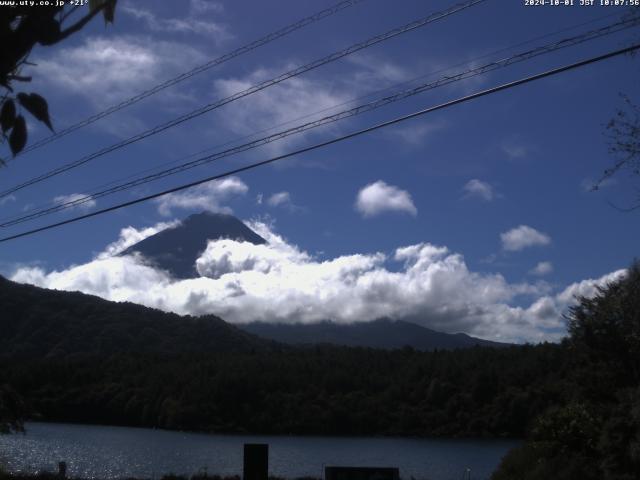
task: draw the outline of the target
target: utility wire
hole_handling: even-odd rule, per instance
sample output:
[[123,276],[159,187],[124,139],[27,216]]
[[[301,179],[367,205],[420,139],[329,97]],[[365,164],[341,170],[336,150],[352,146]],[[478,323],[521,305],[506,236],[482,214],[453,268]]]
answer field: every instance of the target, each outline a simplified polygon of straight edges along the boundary
[[62,221],[6,237],[0,238],[0,243],[23,237],[89,218],[127,207],[163,196],[190,188],[212,181],[247,171],[297,155],[318,149],[414,118],[459,104],[548,77],[621,55],[640,50],[640,43],[631,46],[557,68],[487,89],[409,114],[326,141],[265,160],[231,170],[136,199]]
[[390,39],[442,19],[488,0],[470,0],[455,5],[443,11],[434,13],[428,16],[401,26],[339,51],[289,71],[277,77],[265,81],[225,98],[209,104],[162,124],[74,161],[66,164],[11,188],[0,193],[0,198],[7,196],[26,187],[40,182],[82,165],[94,159],[133,143],[171,128],[239,99],[247,96],[334,61],[376,44]]
[[302,28],[319,21],[365,0],[344,0],[332,6],[284,27],[261,38],[236,49],[231,52],[214,59],[140,93],[72,125],[34,143],[23,150],[20,154],[21,155],[41,147],[79,129],[138,102],[165,89],[177,84],[194,76],[251,51]]
[[[236,138],[163,163],[158,165],[134,172],[128,175],[103,183],[81,193],[82,196],[91,196],[98,193],[101,189],[149,172],[157,171],[161,168],[177,164],[183,161],[228,145],[232,145],[239,142],[293,123],[297,121],[313,117],[328,111],[385,93],[401,86],[409,86],[420,80],[429,78],[439,73],[446,72],[460,66],[474,64],[480,60],[513,50],[519,47],[533,43],[537,41],[558,35],[618,15],[618,13],[610,13],[605,15],[524,41],[517,44],[502,48],[465,61],[418,76],[406,81],[397,83],[373,92],[303,115],[296,117],[266,128]],[[50,202],[27,210],[31,213],[59,203]],[[16,214],[0,218],[0,221],[9,221],[17,218]]]
[[244,144],[205,156],[146,176],[59,204],[46,208],[0,223],[0,227],[8,227],[50,214],[78,206],[96,199],[138,186],[172,175],[233,155],[279,140],[283,138],[380,108],[381,107],[436,88],[480,75],[524,61],[564,48],[579,44],[621,31],[640,24],[640,19],[628,19],[535,48],[474,68],[469,68],[453,75],[444,76],[435,81],[409,88],[364,104],[260,138]]

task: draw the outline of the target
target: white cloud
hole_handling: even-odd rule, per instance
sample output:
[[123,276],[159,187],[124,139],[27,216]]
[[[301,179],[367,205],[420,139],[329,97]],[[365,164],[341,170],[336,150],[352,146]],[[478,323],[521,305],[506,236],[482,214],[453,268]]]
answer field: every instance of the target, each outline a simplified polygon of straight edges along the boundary
[[589,298],[594,296],[598,293],[597,288],[599,287],[603,287],[618,280],[626,274],[626,269],[621,269],[605,275],[596,280],[592,279],[588,279],[577,282],[570,285],[557,295],[557,299],[560,303],[565,304],[573,303],[576,298],[581,297],[585,297]]
[[501,238],[503,249],[509,251],[519,251],[525,248],[536,246],[543,246],[551,244],[551,238],[547,235],[529,226],[521,225],[501,234]]
[[70,205],[69,208],[72,209],[79,209],[84,211],[88,211],[96,206],[96,201],[89,195],[77,193],[72,193],[72,194],[57,196],[53,198],[53,203],[57,205],[61,205],[65,204],[79,202],[75,205]]
[[291,200],[289,192],[284,191],[284,192],[275,193],[270,196],[267,201],[269,205],[274,207],[286,205],[291,204]]
[[542,261],[537,264],[530,272],[530,273],[534,275],[543,276],[552,273],[554,269],[553,264],[549,261]]
[[426,139],[437,131],[443,128],[443,124],[436,123],[418,122],[414,122],[407,125],[394,128],[388,131],[388,135],[394,138],[400,139],[404,143],[414,147],[423,145]]
[[190,7],[191,11],[195,14],[200,14],[209,12],[218,13],[222,13],[224,10],[224,6],[222,3],[211,0],[190,0]]
[[[22,267],[13,275],[12,280],[63,290],[81,291],[117,301],[130,301],[182,314],[214,313],[233,323],[256,321],[309,322],[330,319],[340,322],[367,321],[383,317],[410,319],[425,326],[448,332],[464,332],[482,337],[510,341],[556,340],[565,333],[565,325],[561,315],[575,300],[574,295],[593,295],[596,287],[624,275],[624,269],[594,280],[587,280],[573,284],[554,296],[545,288],[529,284],[509,284],[501,274],[483,274],[470,271],[461,255],[450,251],[445,247],[422,243],[399,248],[390,256],[380,253],[355,254],[320,260],[288,242],[265,223],[255,222],[248,225],[269,242],[265,246],[225,239],[211,242],[196,264],[200,279],[175,280],[132,257],[107,256],[106,252],[115,252],[125,244],[167,226],[158,224],[150,230],[122,229],[120,237],[92,262],[60,271],[47,272],[37,267]],[[513,299],[523,295],[535,297],[528,308],[512,306]],[[388,263],[400,263],[400,268],[387,268]]]
[[493,188],[489,183],[482,181],[478,179],[472,179],[466,183],[463,189],[465,193],[463,198],[478,198],[487,201],[491,201],[496,198],[496,194]]
[[203,16],[210,12],[219,13],[222,11],[221,6],[215,2],[205,2],[192,0],[188,15],[183,18],[160,18],[150,11],[130,4],[122,7],[123,12],[143,22],[149,30],[156,32],[169,33],[188,33],[207,36],[211,38],[216,42],[222,42],[232,38],[226,26],[220,23],[203,19]]
[[15,202],[17,198],[15,195],[11,194],[0,198],[0,206],[2,206],[9,203]]
[[229,177],[222,180],[216,180],[188,189],[183,192],[168,194],[163,196],[156,200],[158,207],[158,211],[161,215],[168,216],[176,209],[199,209],[214,212],[229,213],[233,212],[230,207],[221,205],[221,202],[225,202],[233,196],[246,194],[249,188],[243,181],[236,177]]
[[[277,130],[281,130],[331,114],[335,105],[342,103],[349,99],[348,92],[335,88],[334,82],[328,82],[308,77],[295,77],[251,95],[251,101],[240,100],[230,109],[224,111],[224,126],[237,134],[245,135],[264,130],[270,130],[279,125],[284,124]],[[244,78],[233,78],[217,80],[214,85],[219,98],[224,98],[245,90],[298,66],[290,64],[280,70],[259,68]],[[267,146],[273,153],[279,153],[304,138],[309,132],[285,138]]]
[[516,160],[524,158],[528,155],[529,152],[527,147],[521,144],[517,143],[513,141],[504,141],[501,146],[502,151],[512,160]]
[[416,73],[408,70],[404,67],[378,55],[372,54],[371,52],[361,51],[347,57],[346,61],[358,68],[353,73],[351,77],[346,80],[354,89],[359,90],[364,89],[377,91],[384,87],[399,83],[406,82],[415,77]]
[[119,239],[106,246],[105,250],[96,256],[97,259],[105,259],[116,255],[131,246],[143,240],[148,237],[156,234],[168,228],[173,228],[179,225],[179,221],[174,220],[170,222],[161,222],[151,227],[144,228],[139,230],[130,226],[121,229]]
[[81,97],[100,107],[108,106],[127,97],[138,93],[147,87],[158,83],[158,79],[165,79],[201,63],[206,57],[193,47],[187,44],[165,41],[143,36],[124,35],[105,37],[87,37],[81,45],[58,48],[49,56],[37,59],[38,78],[44,78],[58,91]]
[[291,196],[289,192],[283,191],[284,192],[273,193],[267,200],[267,204],[272,207],[284,208],[292,212],[296,212],[303,211],[306,209],[293,203]]
[[[381,87],[407,78],[407,73],[389,61],[361,56],[348,58],[351,70],[339,76],[334,75],[322,76],[322,72],[290,78],[283,82],[251,95],[251,100],[239,100],[232,109],[224,111],[224,126],[234,133],[244,135],[264,130],[272,131],[281,130],[312,121],[347,109],[370,100],[360,100],[355,103],[354,99],[372,91],[379,91]],[[235,94],[301,66],[302,61],[283,62],[279,68],[257,68],[246,76],[220,79],[215,82],[214,86],[219,99]],[[344,121],[329,126],[321,127],[288,137],[266,146],[275,155],[299,143],[314,132],[338,129]],[[421,141],[422,137],[431,132],[436,126],[419,124],[411,130],[399,135],[405,135],[407,141]]]
[[418,214],[410,193],[395,186],[389,185],[383,181],[379,180],[362,188],[358,193],[355,206],[357,210],[365,217],[370,217],[385,212],[403,212],[414,216]]

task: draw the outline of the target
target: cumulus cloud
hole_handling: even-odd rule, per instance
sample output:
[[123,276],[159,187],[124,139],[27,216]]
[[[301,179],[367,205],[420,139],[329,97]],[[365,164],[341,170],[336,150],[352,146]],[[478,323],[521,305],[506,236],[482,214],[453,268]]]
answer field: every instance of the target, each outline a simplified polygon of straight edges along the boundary
[[542,261],[537,264],[530,272],[530,273],[534,275],[543,276],[552,273],[554,269],[553,264],[549,261]]
[[361,213],[364,217],[371,217],[386,212],[403,212],[414,216],[418,214],[410,193],[395,186],[389,185],[383,181],[379,180],[362,188],[358,193],[355,205],[356,210]]
[[246,194],[248,190],[248,186],[240,179],[236,177],[229,177],[222,180],[216,180],[192,188],[184,191],[165,195],[156,200],[158,207],[158,212],[164,216],[169,216],[175,209],[200,209],[213,212],[228,213],[232,213],[231,207],[221,205],[233,196]]
[[496,194],[492,186],[487,182],[482,181],[478,179],[473,179],[468,181],[463,188],[464,194],[464,198],[477,198],[486,201],[491,201],[496,198]]
[[[474,272],[469,269],[462,255],[449,251],[446,247],[423,243],[400,247],[390,254],[381,252],[357,253],[321,260],[290,243],[264,222],[250,222],[248,226],[268,241],[264,246],[227,239],[211,241],[196,263],[199,279],[175,280],[145,264],[135,256],[112,256],[127,246],[172,224],[160,224],[141,230],[129,227],[121,231],[120,238],[111,244],[91,262],[59,271],[48,272],[37,266],[19,268],[12,276],[13,280],[62,290],[81,291],[115,301],[130,301],[181,314],[214,313],[233,323],[256,321],[311,322],[329,319],[339,322],[368,321],[383,317],[411,320],[428,327],[447,332],[464,332],[482,337],[507,341],[555,340],[566,334],[562,313],[575,302],[576,295],[593,296],[597,286],[621,278],[623,269],[599,278],[577,282],[556,293],[535,284],[510,284],[502,275]],[[524,299],[531,298],[529,307],[513,306]]]
[[63,195],[57,196],[53,198],[53,203],[57,205],[61,205],[70,204],[69,207],[71,209],[79,209],[85,211],[89,210],[96,206],[96,201],[89,195],[77,193],[71,193],[73,194]]
[[521,225],[501,234],[501,238],[503,249],[507,251],[519,251],[529,247],[550,245],[552,239],[547,235],[527,225]]
[[626,273],[626,269],[621,269],[605,275],[596,280],[592,279],[583,280],[572,284],[566,288],[556,297],[561,304],[571,304],[576,298],[583,297],[589,298],[595,296],[598,292],[598,287],[604,287],[621,279]]

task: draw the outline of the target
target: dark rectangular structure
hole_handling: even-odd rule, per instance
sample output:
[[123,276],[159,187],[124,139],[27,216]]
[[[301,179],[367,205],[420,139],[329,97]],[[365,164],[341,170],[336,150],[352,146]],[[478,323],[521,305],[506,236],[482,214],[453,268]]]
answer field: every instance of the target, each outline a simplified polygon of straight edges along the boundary
[[244,444],[243,478],[243,480],[268,480],[268,444]]
[[399,480],[399,469],[395,467],[345,467],[327,466],[325,469],[325,480]]

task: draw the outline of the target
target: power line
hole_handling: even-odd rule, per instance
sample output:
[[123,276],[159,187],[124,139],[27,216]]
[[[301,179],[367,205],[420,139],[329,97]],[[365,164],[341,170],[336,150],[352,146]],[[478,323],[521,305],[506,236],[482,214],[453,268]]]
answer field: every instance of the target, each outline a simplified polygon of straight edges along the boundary
[[470,68],[454,74],[445,76],[433,82],[424,83],[340,112],[335,113],[267,136],[166,169],[146,176],[59,204],[46,208],[0,223],[0,227],[8,227],[50,214],[78,206],[96,199],[167,177],[216,160],[250,150],[278,140],[347,118],[355,116],[433,89],[490,72],[555,51],[609,35],[640,24],[640,19],[627,19],[538,47],[478,67]]
[[640,49],[640,43],[631,46],[550,70],[491,88],[431,107],[359,130],[355,132],[265,160],[254,163],[169,189],[83,215],[6,237],[0,238],[0,243],[23,237],[89,218],[130,206],[209,182],[257,168],[284,159],[324,147],[414,118],[459,104],[538,80],[631,52]]
[[[148,172],[156,171],[160,168],[177,164],[183,161],[225,146],[269,132],[297,121],[312,117],[324,112],[365,99],[387,92],[404,85],[410,85],[419,80],[427,78],[463,65],[473,64],[483,59],[509,51],[522,46],[591,24],[619,15],[616,11],[581,23],[572,25],[519,43],[490,52],[474,58],[415,77],[413,79],[397,83],[385,88],[312,112],[242,136],[198,151],[167,162],[162,163],[156,166],[144,169],[99,185],[95,187],[90,191],[86,191],[81,194],[85,197],[89,197],[100,192],[100,188],[111,186],[123,181]],[[60,205],[57,203],[48,202],[47,204],[28,209],[29,212],[38,212],[52,205]],[[17,215],[2,217],[0,221],[11,221],[18,218]]]
[[26,187],[40,182],[82,165],[106,154],[173,127],[237,100],[329,63],[381,42],[411,31],[464,10],[487,0],[470,0],[455,5],[443,11],[434,13],[428,16],[401,26],[339,51],[289,71],[274,78],[265,81],[225,98],[209,104],[169,121],[74,161],[59,167],[4,191],[0,193],[0,198],[7,196]]
[[332,6],[284,27],[261,38],[236,49],[231,52],[214,59],[140,93],[72,125],[61,130],[52,135],[35,142],[21,152],[21,155],[41,147],[77,130],[138,102],[165,89],[175,85],[196,75],[267,44],[302,28],[335,14],[365,0],[344,0]]

